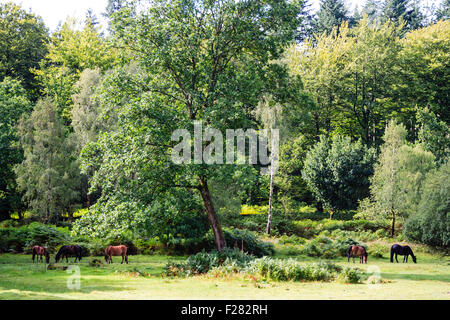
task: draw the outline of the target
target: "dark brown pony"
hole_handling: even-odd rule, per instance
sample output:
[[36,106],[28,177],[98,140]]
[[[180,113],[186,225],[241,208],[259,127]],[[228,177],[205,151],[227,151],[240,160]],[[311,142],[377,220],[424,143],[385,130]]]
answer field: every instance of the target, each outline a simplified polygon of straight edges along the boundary
[[398,244],[393,244],[395,245],[392,245],[390,253],[391,253],[390,258],[390,262],[393,263],[393,259],[395,254],[395,259],[398,264],[397,256],[399,255],[403,255],[404,257],[403,262],[408,262],[408,257],[410,254],[412,258],[414,263],[418,263],[416,257],[413,253],[412,249],[408,246],[402,246]]
[[128,265],[127,251],[127,247],[125,245],[113,246],[109,245],[105,251],[105,261],[108,263],[112,263],[112,256],[122,256],[122,260],[121,265],[122,263],[123,265],[124,259]]
[[65,245],[60,248],[55,257],[55,261],[57,264],[61,258],[62,263],[65,256],[66,260],[66,264],[68,261],[68,257],[71,256],[75,256],[75,263],[78,260],[80,263],[82,256],[82,248],[78,245]]
[[[45,262],[48,264],[50,260],[50,257],[48,252],[46,248],[36,245],[32,247],[32,259],[34,264],[36,255],[39,256],[40,256],[40,262],[43,262],[43,258],[41,257],[45,256]],[[36,258],[37,262],[39,262],[39,257]]]
[[367,263],[367,254],[366,250],[363,246],[351,245],[347,251],[348,261],[348,263],[351,257],[353,258],[353,264],[354,262],[354,258],[358,256],[360,257],[360,263],[363,263],[363,258],[364,260],[364,262]]

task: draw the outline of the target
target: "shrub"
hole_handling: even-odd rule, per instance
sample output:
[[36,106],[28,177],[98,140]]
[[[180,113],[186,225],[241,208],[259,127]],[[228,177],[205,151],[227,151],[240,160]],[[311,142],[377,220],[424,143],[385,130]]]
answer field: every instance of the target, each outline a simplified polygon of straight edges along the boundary
[[293,244],[298,245],[305,244],[307,240],[304,238],[299,237],[295,235],[290,236],[284,235],[279,238],[279,243],[282,244]]
[[164,269],[163,274],[167,276],[178,276],[182,275],[187,276],[191,275],[204,274],[214,268],[222,266],[228,266],[230,265],[241,268],[254,258],[236,249],[224,248],[221,252],[213,251],[209,253],[203,251],[191,256],[183,263],[168,263]]
[[15,251],[13,252],[30,252],[32,246],[39,245],[48,247],[49,251],[53,252],[56,246],[63,244],[71,238],[67,228],[62,228],[51,225],[45,225],[34,221],[33,223],[16,228],[12,227],[6,228],[0,228],[0,250],[3,252]]
[[374,222],[365,220],[352,220],[346,221],[325,219],[318,221],[314,221],[309,219],[296,221],[292,223],[294,227],[296,235],[301,237],[308,238],[315,236],[324,231],[331,231],[337,230],[352,231],[357,232],[368,231],[375,232],[381,228],[387,227]]
[[328,281],[334,278],[336,272],[340,272],[340,267],[330,263],[316,263],[307,265],[303,265],[293,259],[284,260],[278,259],[273,259],[269,257],[262,257],[264,258],[257,259],[250,262],[246,270],[247,273],[278,281]]
[[338,276],[337,279],[339,282],[348,283],[353,283],[351,284],[359,283],[362,275],[362,273],[359,269],[350,267],[345,267],[342,271]]
[[389,248],[383,245],[374,243],[369,247],[368,252],[369,255],[376,258],[383,258],[384,254],[387,252],[389,252]]

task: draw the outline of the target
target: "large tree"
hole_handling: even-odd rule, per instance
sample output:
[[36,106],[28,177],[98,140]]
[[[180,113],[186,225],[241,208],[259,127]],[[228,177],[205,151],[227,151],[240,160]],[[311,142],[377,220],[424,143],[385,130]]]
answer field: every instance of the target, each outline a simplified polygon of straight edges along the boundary
[[399,54],[397,73],[399,76],[398,83],[395,87],[396,93],[395,97],[397,102],[402,108],[413,107],[417,106],[422,108],[427,107],[448,125],[450,122],[450,110],[448,107],[450,103],[450,27],[450,21],[440,21],[425,28],[409,32],[401,41],[401,50]]
[[18,126],[18,130],[20,138],[20,145],[24,151],[24,158],[22,162],[16,165],[17,182],[19,190],[23,192],[23,199],[34,213],[45,223],[55,222],[65,215],[71,215],[79,202],[80,178],[78,164],[71,145],[66,139],[67,133],[55,106],[50,100],[46,99],[38,102],[31,114],[22,116]]
[[373,173],[373,165],[375,157],[375,153],[373,149],[369,149],[360,141],[352,143],[349,137],[336,136],[331,142],[326,136],[321,136],[320,142],[313,147],[307,154],[305,160],[302,175],[316,198],[320,202],[330,211],[330,220],[334,213],[341,210],[357,209],[358,201],[369,195],[369,179]]
[[371,194],[371,202],[367,199],[361,203],[361,207],[362,215],[370,219],[390,219],[392,223],[391,234],[393,237],[395,233],[395,226],[398,219],[403,219],[416,211],[420,196],[421,186],[427,172],[435,166],[433,154],[425,150],[419,145],[415,146],[411,146],[406,143],[407,131],[405,127],[392,120],[387,124],[383,138],[384,142],[381,148],[381,152],[375,166],[370,188]]
[[[179,1],[157,0],[145,9],[139,10],[133,6],[124,7],[114,16],[113,27],[117,45],[131,50],[143,71],[141,75],[125,81],[130,78],[119,73],[113,80],[121,92],[119,96],[128,95],[128,99],[118,100],[122,105],[119,112],[119,130],[102,135],[97,143],[88,145],[83,151],[84,168],[97,167],[92,185],[102,184],[104,200],[119,196],[125,201],[130,200],[148,206],[154,198],[168,190],[189,189],[201,197],[215,238],[217,249],[222,250],[226,245],[224,235],[210,192],[210,178],[231,176],[241,168],[236,165],[193,163],[189,159],[188,163],[176,164],[171,161],[171,151],[175,144],[170,137],[176,129],[187,129],[192,133],[193,121],[199,121],[206,127],[216,128],[223,133],[228,129],[251,127],[250,115],[263,95],[269,93],[286,75],[284,68],[272,62],[279,59],[285,45],[294,38],[298,23],[299,7],[290,1],[252,0],[243,2],[228,0],[223,1],[197,0]],[[206,145],[197,145],[197,151]]]
[[7,77],[0,83],[0,177],[0,220],[9,219],[11,211],[17,210],[20,216],[21,206],[20,195],[17,191],[15,181],[16,177],[13,169],[14,165],[22,161],[22,153],[17,144],[18,139],[17,134],[16,125],[22,114],[30,112],[33,106],[28,99],[26,91],[22,86],[20,82],[11,78]]
[[48,46],[48,53],[40,63],[39,69],[35,71],[38,80],[43,88],[42,93],[52,99],[57,106],[66,122],[70,122],[70,112],[73,104],[72,99],[72,95],[76,93],[75,83],[79,80],[81,73],[86,69],[94,69],[98,68],[103,72],[113,67],[117,61],[114,52],[100,33],[99,27],[94,26],[89,22],[85,23],[81,30],[78,27],[76,20],[69,19],[62,25],[61,29],[54,33]]
[[46,44],[48,41],[47,29],[44,24],[42,18],[23,10],[18,6],[12,3],[0,4],[0,82],[6,77],[16,78],[21,81],[25,89],[28,90],[31,97],[37,99],[39,92],[39,85],[30,69],[39,67],[39,62],[43,59],[47,52]]

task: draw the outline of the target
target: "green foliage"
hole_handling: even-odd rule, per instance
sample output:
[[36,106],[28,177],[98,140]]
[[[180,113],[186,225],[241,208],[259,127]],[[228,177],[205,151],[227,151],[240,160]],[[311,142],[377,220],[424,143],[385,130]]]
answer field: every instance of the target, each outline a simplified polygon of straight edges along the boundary
[[329,262],[322,262],[306,265],[304,265],[293,259],[284,260],[267,257],[263,257],[258,259],[244,254],[237,250],[224,249],[221,253],[213,252],[209,253],[201,252],[188,258],[184,263],[168,263],[163,272],[163,276],[189,276],[210,273],[216,276],[225,275],[232,273],[241,273],[264,279],[279,281],[331,281],[342,274],[341,278],[350,283],[355,283],[359,281],[361,273],[351,269],[344,270],[339,266]]
[[369,185],[369,177],[373,174],[374,150],[368,149],[359,141],[356,143],[352,143],[350,138],[337,136],[330,142],[325,136],[321,136],[321,141],[309,151],[306,157],[302,173],[305,180],[318,201],[322,202],[332,213],[338,210],[349,209],[356,209],[358,201],[368,194]]
[[295,235],[306,238],[310,238],[318,234],[323,231],[332,231],[336,230],[353,231],[358,231],[369,230],[374,232],[381,228],[386,227],[385,225],[376,222],[365,220],[351,220],[347,221],[333,220],[326,219],[319,221],[315,221],[309,219],[294,221],[293,224],[295,228]]
[[424,110],[418,110],[416,118],[420,128],[418,139],[425,150],[432,152],[435,157],[437,162],[441,163],[450,157],[450,128],[445,122],[438,119],[434,113],[427,108],[422,109]]
[[21,81],[27,91],[27,95],[35,101],[39,94],[39,87],[30,69],[39,67],[39,62],[43,59],[47,52],[46,44],[48,40],[47,30],[41,17],[39,17],[22,9],[11,2],[0,4],[0,81],[3,81],[7,76]]
[[0,220],[9,219],[11,211],[16,211],[22,214],[23,208],[20,193],[17,192],[16,186],[16,176],[13,169],[14,165],[22,161],[22,152],[17,143],[18,139],[16,125],[22,114],[27,113],[31,111],[31,104],[27,97],[27,93],[20,82],[9,77],[5,77],[0,83],[0,181]]
[[417,145],[413,147],[406,144],[406,138],[407,132],[404,126],[396,124],[395,121],[391,121],[386,128],[384,139],[385,142],[381,149],[380,155],[376,165],[374,175],[371,181],[371,203],[367,200],[360,204],[361,215],[363,218],[380,221],[391,218],[392,224],[391,234],[394,235],[396,218],[405,218],[416,210],[420,196],[421,186],[427,172],[435,166],[434,161],[434,157],[430,152],[423,150],[421,146]]
[[346,266],[338,276],[338,279],[337,277],[338,282],[351,283],[359,283],[362,275],[362,272],[357,268],[347,267]]
[[119,102],[118,129],[113,132],[104,133],[95,144],[86,145],[82,153],[82,165],[84,172],[95,171],[91,185],[103,187],[102,204],[111,201],[135,203],[139,208],[149,208],[158,194],[177,196],[180,189],[188,189],[202,195],[208,217],[216,232],[215,238],[219,251],[225,244],[220,222],[214,209],[208,181],[213,177],[222,177],[225,182],[243,169],[239,166],[185,164],[175,165],[170,158],[173,146],[172,133],[177,129],[185,129],[191,132],[194,119],[222,131],[226,129],[254,127],[255,123],[249,118],[250,112],[259,104],[259,98],[285,82],[286,74],[284,67],[274,63],[279,58],[286,44],[294,38],[294,33],[299,23],[297,18],[298,8],[295,3],[288,1],[270,1],[252,0],[244,3],[228,0],[219,2],[202,0],[177,1],[157,0],[144,10],[138,10],[134,3],[113,15],[112,29],[117,47],[125,46],[133,52],[133,57],[142,72],[132,77],[136,81],[127,81],[130,75],[116,72],[109,80],[116,89],[102,96],[101,103],[124,96]]
[[76,205],[79,200],[79,193],[81,180],[77,160],[73,153],[73,149],[66,139],[66,129],[63,125],[55,106],[49,99],[39,101],[32,113],[21,118],[18,128],[20,139],[20,145],[24,151],[24,160],[15,167],[18,187],[20,191],[24,192],[23,199],[28,205],[40,218],[44,222],[56,222],[65,212],[70,214],[76,209]]
[[399,59],[399,75],[401,75],[399,85],[396,89],[402,106],[408,106],[429,107],[432,112],[442,121],[448,125],[450,121],[449,101],[450,83],[449,61],[450,57],[450,21],[440,21],[427,27],[408,33],[401,41],[402,46]]
[[427,176],[424,184],[420,202],[417,213],[410,217],[406,223],[405,234],[407,238],[433,246],[438,247],[445,247],[449,245],[450,241],[450,194],[449,190],[450,182],[450,164],[447,162],[438,169],[430,172]]
[[241,268],[254,258],[236,249],[224,248],[221,252],[213,251],[209,253],[203,251],[191,256],[183,263],[168,263],[163,271],[163,275],[168,276],[188,276],[208,273],[211,270],[220,266],[234,265]]
[[94,69],[98,68],[105,71],[113,67],[117,61],[115,51],[110,48],[108,44],[101,36],[99,29],[88,22],[83,26],[82,30],[77,30],[76,21],[68,19],[57,32],[53,34],[51,40],[48,45],[48,53],[40,63],[39,69],[34,70],[36,77],[43,88],[43,93],[52,99],[60,109],[58,110],[65,120],[70,120],[70,113],[72,105],[72,95],[76,93],[77,89],[74,85],[78,81],[83,70],[88,69]]
[[369,256],[376,258],[382,258],[388,256],[390,251],[389,252],[390,248],[384,245],[374,243],[369,247],[368,252]]
[[267,257],[262,258],[251,261],[247,269],[247,272],[254,275],[258,275],[266,279],[278,281],[329,281],[333,279],[337,273],[339,273],[341,269],[339,266],[329,262],[323,262],[306,265],[304,265],[293,259],[284,260],[278,259],[274,259]]
[[314,22],[313,32],[317,34],[329,33],[336,27],[341,27],[342,23],[349,20],[349,14],[344,1],[342,0],[320,0],[320,8],[317,14],[317,18]]
[[0,250],[3,252],[8,252],[12,251],[17,252],[31,252],[31,247],[35,245],[46,246],[50,252],[54,252],[57,247],[63,244],[70,239],[70,235],[68,229],[64,228],[59,228],[55,226],[42,224],[34,221],[33,223],[19,227],[0,228]]

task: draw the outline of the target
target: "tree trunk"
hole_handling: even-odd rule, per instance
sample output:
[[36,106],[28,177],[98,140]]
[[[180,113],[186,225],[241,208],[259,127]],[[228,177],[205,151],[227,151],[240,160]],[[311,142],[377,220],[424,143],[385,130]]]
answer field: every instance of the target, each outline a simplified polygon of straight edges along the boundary
[[217,214],[215,210],[209,190],[206,178],[201,178],[200,190],[205,207],[211,227],[213,231],[214,236],[217,249],[219,252],[226,247],[226,243],[224,234]]
[[270,176],[270,185],[269,202],[269,206],[268,219],[266,228],[266,232],[269,236],[270,234],[272,218],[272,209],[273,191],[273,156],[272,158]]
[[391,233],[391,237],[394,237],[395,229],[395,212],[396,211],[392,210],[392,226]]
[[334,215],[334,211],[332,210],[330,210],[330,218],[328,219],[332,220]]

